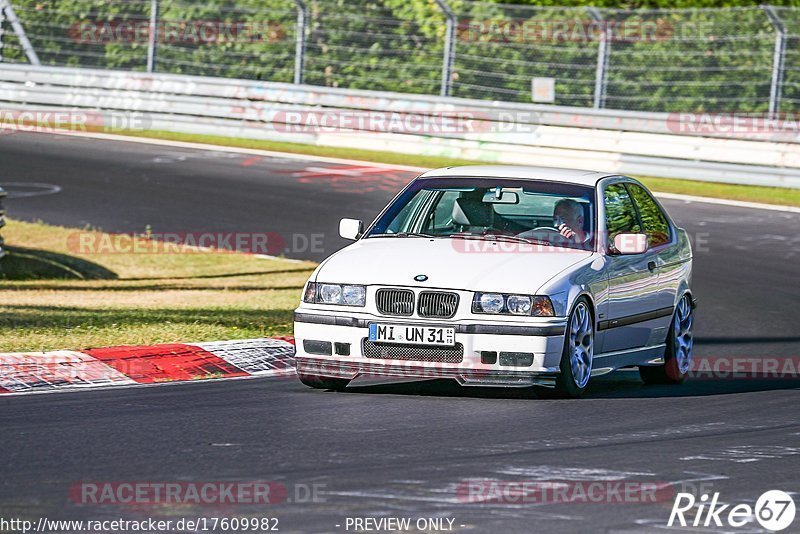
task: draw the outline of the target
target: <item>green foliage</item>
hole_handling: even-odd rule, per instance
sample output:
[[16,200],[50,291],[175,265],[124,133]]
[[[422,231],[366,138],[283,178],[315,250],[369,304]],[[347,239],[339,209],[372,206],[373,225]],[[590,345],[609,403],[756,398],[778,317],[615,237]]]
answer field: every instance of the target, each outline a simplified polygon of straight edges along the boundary
[[[729,0],[547,0],[496,3],[448,0],[458,19],[451,93],[460,97],[530,102],[532,77],[551,77],[556,79],[556,105],[592,106],[598,57],[604,26],[596,24],[587,6],[593,6],[614,32],[609,47],[605,107],[649,111],[711,111],[766,112],[770,90],[775,33],[768,17],[753,1]],[[446,19],[434,0],[306,0],[309,7],[304,82],[324,86],[430,94],[439,93]],[[160,0],[156,72],[161,72],[291,82],[294,73],[297,11],[293,0]],[[143,70],[146,64],[149,0],[106,2],[98,0],[15,0],[14,6],[44,64]],[[788,29],[782,111],[797,111],[800,106],[800,9],[777,8]],[[208,23],[213,28],[243,27],[256,37],[213,40],[196,38]],[[15,35],[6,31],[3,55],[6,61],[26,61]],[[136,37],[109,38],[108,28],[117,32],[124,22],[140,30]],[[800,0],[781,0],[776,5],[799,5]],[[677,7],[725,8],[681,10]],[[649,8],[645,11],[626,11],[630,8]]]
[[[635,9],[642,8],[655,9],[702,8],[752,7],[763,3],[752,0],[513,0],[507,1],[503,0],[503,3],[529,5],[552,6],[591,6],[624,9]],[[768,2],[772,5],[800,6],[800,0],[779,0]]]

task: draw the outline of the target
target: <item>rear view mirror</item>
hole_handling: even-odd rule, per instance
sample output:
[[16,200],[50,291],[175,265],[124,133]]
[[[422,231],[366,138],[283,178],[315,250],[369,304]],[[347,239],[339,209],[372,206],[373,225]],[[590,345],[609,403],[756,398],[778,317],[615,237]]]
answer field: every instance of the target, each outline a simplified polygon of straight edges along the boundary
[[485,192],[482,199],[482,203],[499,204],[519,204],[519,197],[517,192],[504,189],[500,187],[496,187]]
[[363,230],[363,224],[361,220],[345,218],[340,220],[339,227],[339,234],[342,238],[350,240],[355,240],[359,238]]
[[615,235],[614,239],[614,247],[619,254],[626,255],[640,254],[645,252],[647,249],[647,235],[639,233],[623,233]]

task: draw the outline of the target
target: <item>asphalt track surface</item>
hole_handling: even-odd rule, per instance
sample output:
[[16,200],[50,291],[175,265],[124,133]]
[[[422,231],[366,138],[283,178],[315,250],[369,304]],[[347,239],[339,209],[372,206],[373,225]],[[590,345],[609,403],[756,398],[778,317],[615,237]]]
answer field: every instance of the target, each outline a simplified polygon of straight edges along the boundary
[[[441,381],[353,385],[344,393],[309,390],[293,379],[259,379],[0,398],[0,517],[79,519],[213,517],[278,517],[282,532],[346,532],[346,517],[453,517],[455,532],[648,532],[665,527],[675,491],[719,493],[722,503],[753,503],[764,490],[781,489],[800,497],[800,395],[797,380],[695,379],[679,387],[642,385],[635,373],[623,371],[595,379],[585,400],[554,400],[518,390],[466,389]],[[90,225],[114,232],[142,231],[148,224],[154,231],[276,232],[285,237],[287,256],[319,260],[344,244],[336,235],[336,223],[342,215],[371,219],[411,175],[365,165],[353,166],[39,134],[0,135],[0,185],[10,190],[9,216],[76,227]],[[700,303],[696,325],[696,355],[721,357],[800,356],[798,261],[800,257],[800,214],[664,200],[672,216],[689,231],[696,245],[694,288]],[[196,505],[149,507],[77,505],[69,499],[69,487],[79,481],[273,481],[287,486],[290,503],[216,508]],[[458,489],[477,478],[507,481],[631,481],[673,484],[655,503],[637,504],[466,502]],[[318,497],[312,503],[294,494],[315,483]],[[304,245],[303,236],[319,236],[321,246]],[[758,523],[735,531],[759,531]]]

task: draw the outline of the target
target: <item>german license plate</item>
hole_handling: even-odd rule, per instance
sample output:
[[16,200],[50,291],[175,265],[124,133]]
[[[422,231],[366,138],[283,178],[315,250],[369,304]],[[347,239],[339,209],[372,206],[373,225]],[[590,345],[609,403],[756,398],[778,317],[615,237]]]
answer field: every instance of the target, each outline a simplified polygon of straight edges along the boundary
[[375,342],[404,344],[427,345],[454,346],[455,342],[455,328],[449,327],[381,324],[371,323],[369,326],[369,340]]

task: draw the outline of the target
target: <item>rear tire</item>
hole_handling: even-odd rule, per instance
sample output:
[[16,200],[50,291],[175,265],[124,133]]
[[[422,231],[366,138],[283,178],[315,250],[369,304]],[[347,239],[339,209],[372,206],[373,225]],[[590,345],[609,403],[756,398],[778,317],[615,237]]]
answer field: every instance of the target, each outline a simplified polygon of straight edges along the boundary
[[345,379],[305,374],[298,374],[299,380],[305,385],[312,388],[317,389],[340,391],[344,390],[351,380]]
[[560,366],[560,373],[556,380],[556,395],[563,398],[578,398],[582,396],[588,385],[592,369],[594,332],[594,320],[587,300],[581,297],[576,303],[569,317]]
[[665,363],[658,366],[639,366],[640,377],[647,384],[680,384],[684,382],[691,367],[693,346],[693,336],[692,332],[693,320],[693,308],[690,295],[686,294],[681,299],[676,307],[668,335],[664,358]]

